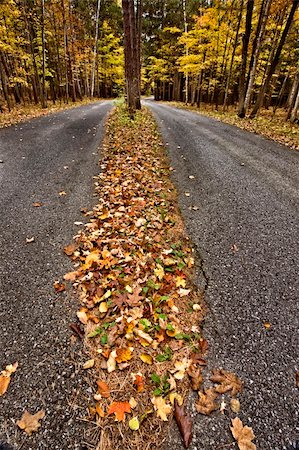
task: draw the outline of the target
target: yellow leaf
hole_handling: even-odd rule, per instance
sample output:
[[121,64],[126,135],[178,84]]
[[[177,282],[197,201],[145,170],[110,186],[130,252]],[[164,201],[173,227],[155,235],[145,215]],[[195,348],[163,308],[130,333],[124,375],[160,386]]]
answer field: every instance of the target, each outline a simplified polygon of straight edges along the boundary
[[237,399],[231,399],[230,404],[231,409],[234,413],[238,413],[240,410],[240,401]]
[[186,282],[185,278],[181,277],[182,276],[177,276],[176,279],[176,287],[180,287],[184,288],[186,286]]
[[129,403],[132,409],[136,409],[135,408],[137,405],[137,403],[135,399],[133,398],[135,397],[131,397],[129,401]]
[[151,355],[144,353],[143,353],[139,356],[142,361],[147,364],[151,365],[153,363],[153,359]]
[[120,348],[116,349],[116,357],[115,359],[117,363],[120,363],[128,361],[132,359],[132,352],[130,347],[126,347],[124,348]]
[[91,359],[87,361],[83,364],[83,369],[89,369],[93,367],[95,363],[95,360],[93,359]]
[[104,313],[108,311],[108,307],[107,302],[101,302],[100,306],[99,307],[99,311],[100,313]]
[[154,268],[154,273],[160,281],[162,280],[165,274],[163,267],[159,264],[158,263],[155,269]]
[[26,409],[22,416],[22,417],[18,422],[17,420],[17,425],[23,430],[30,436],[33,432],[37,431],[41,424],[38,422],[45,416],[45,412],[42,410],[33,415],[31,415]]
[[167,416],[167,415],[171,413],[172,409],[172,408],[168,403],[167,405],[164,398],[160,396],[157,397],[155,397],[151,400],[157,413],[157,416],[161,418],[164,421],[168,421]]
[[117,354],[115,350],[111,352],[107,361],[107,369],[108,373],[109,373],[113,372],[116,368],[116,358]]
[[129,427],[132,431],[136,431],[138,430],[140,425],[139,422],[138,417],[133,417],[129,422]]
[[232,424],[231,431],[233,435],[233,436],[237,442],[239,449],[240,450],[256,450],[256,445],[251,441],[256,438],[255,437],[252,428],[247,426],[243,426],[243,424],[241,420],[237,417],[234,419],[232,419]]
[[174,404],[174,400],[176,399],[179,406],[182,406],[183,404],[183,397],[177,393],[175,391],[174,393],[170,393],[169,396],[170,401],[173,406]]

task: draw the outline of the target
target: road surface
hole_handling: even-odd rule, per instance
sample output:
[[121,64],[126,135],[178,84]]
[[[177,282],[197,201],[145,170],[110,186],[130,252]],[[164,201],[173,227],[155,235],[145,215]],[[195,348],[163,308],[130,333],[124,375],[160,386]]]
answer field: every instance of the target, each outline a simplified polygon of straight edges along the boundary
[[[111,106],[111,102],[97,102],[36,119],[0,130],[0,189],[0,217],[1,223],[0,246],[1,250],[0,273],[0,369],[18,360],[19,366],[4,397],[0,398],[0,440],[26,450],[33,449],[84,450],[80,443],[83,439],[81,424],[74,419],[78,416],[78,387],[85,384],[77,372],[76,358],[71,357],[77,347],[70,345],[69,323],[73,321],[78,306],[75,299],[65,293],[55,294],[53,287],[54,280],[62,278],[64,274],[72,269],[72,263],[63,255],[62,248],[72,241],[72,237],[80,227],[74,225],[74,221],[83,221],[80,208],[92,205],[93,188],[92,177],[98,173],[98,147],[103,135],[103,121]],[[21,416],[26,408],[32,414],[44,408],[46,415],[42,422],[41,432],[26,438],[26,434],[18,429],[15,423]],[[34,207],[33,202],[42,202],[44,206]],[[26,237],[36,240],[26,244]]]
[[[189,234],[202,260],[205,278],[199,274],[198,281],[204,287],[209,310],[205,326],[205,334],[209,342],[209,369],[222,367],[237,374],[244,382],[244,391],[240,397],[241,407],[240,417],[245,424],[252,427],[256,436],[256,442],[258,450],[283,450],[297,440],[299,449],[299,390],[295,384],[295,374],[299,369],[299,282],[298,271],[299,249],[299,153],[261,137],[201,115],[150,101],[145,101],[155,114],[165,141],[168,147],[180,204]],[[226,410],[224,415],[217,413],[208,417],[197,415],[195,421],[195,435],[190,448],[200,450],[235,449],[235,445],[226,445],[233,441],[229,428],[229,418],[235,417]],[[168,449],[182,449],[178,436],[173,433]]]

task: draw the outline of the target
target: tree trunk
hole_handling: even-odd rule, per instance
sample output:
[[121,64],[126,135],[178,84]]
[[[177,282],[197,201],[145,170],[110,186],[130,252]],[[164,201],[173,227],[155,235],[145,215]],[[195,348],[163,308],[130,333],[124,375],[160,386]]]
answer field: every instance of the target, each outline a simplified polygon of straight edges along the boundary
[[124,35],[125,57],[125,69],[127,93],[127,102],[129,113],[133,116],[136,110],[141,108],[139,83],[140,77],[140,61],[138,61],[138,55],[140,55],[140,51],[137,33],[136,20],[134,4],[134,0],[122,0],[123,13]]
[[247,5],[246,19],[246,23],[245,32],[243,37],[242,56],[239,93],[239,104],[238,115],[241,119],[245,117],[245,111],[244,106],[246,89],[245,80],[246,76],[247,58],[249,42],[251,31],[251,25],[253,9],[254,4],[254,0],[248,0]]
[[264,0],[261,9],[260,13],[259,22],[256,34],[255,45],[253,46],[251,66],[249,73],[249,78],[246,95],[245,94],[244,109],[244,114],[246,115],[247,110],[250,104],[254,84],[258,61],[259,56],[266,26],[267,19],[271,3],[271,0]]
[[91,97],[95,96],[94,95],[95,79],[95,74],[97,55],[98,36],[99,22],[99,17],[101,2],[101,0],[98,0],[97,5],[96,20],[95,39],[94,45],[93,60],[92,65],[91,84]]
[[299,85],[298,87],[297,94],[294,106],[291,112],[290,121],[293,123],[295,123],[297,115],[297,113],[299,106]]
[[41,21],[42,41],[42,108],[47,108],[47,95],[46,91],[45,66],[46,63],[45,58],[45,28],[44,23],[45,9],[44,0],[42,0],[42,5],[41,3],[42,9]]
[[298,0],[293,0],[292,8],[291,9],[285,27],[281,36],[279,44],[274,56],[270,64],[269,71],[267,76],[261,88],[257,99],[250,116],[251,118],[255,118],[262,104],[263,99],[266,92],[269,86],[271,80],[276,68],[279,61],[280,55],[284,44],[293,19],[295,13],[298,6]]

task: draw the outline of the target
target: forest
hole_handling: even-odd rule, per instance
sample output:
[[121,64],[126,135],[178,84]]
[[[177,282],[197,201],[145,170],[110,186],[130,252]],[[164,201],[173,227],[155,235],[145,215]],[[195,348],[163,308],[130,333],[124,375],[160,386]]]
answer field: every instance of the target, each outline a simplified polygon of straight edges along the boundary
[[[154,95],[156,100],[179,101],[199,107],[208,104],[224,111],[233,106],[240,117],[256,117],[261,107],[273,110],[274,115],[278,108],[285,108],[285,119],[296,123],[299,104],[299,28],[298,0],[142,0],[140,13],[141,19],[141,74],[140,87],[142,95]],[[87,97],[105,98],[123,95],[125,90],[122,9],[120,0],[3,0],[0,5],[0,107],[2,112],[13,109],[15,105],[41,104],[45,109],[49,103],[61,102],[66,103]]]

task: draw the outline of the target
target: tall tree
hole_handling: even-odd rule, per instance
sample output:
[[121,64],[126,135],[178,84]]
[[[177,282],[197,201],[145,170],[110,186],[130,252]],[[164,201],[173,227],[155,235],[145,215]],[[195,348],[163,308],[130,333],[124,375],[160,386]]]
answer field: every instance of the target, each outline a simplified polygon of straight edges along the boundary
[[[141,109],[140,92],[140,42],[138,38],[137,20],[138,14],[138,6],[135,10],[134,0],[122,0],[123,14],[124,39],[125,53],[125,67],[126,85],[127,103],[130,114],[134,114],[136,110]],[[141,0],[138,0],[139,8],[141,8]]]

